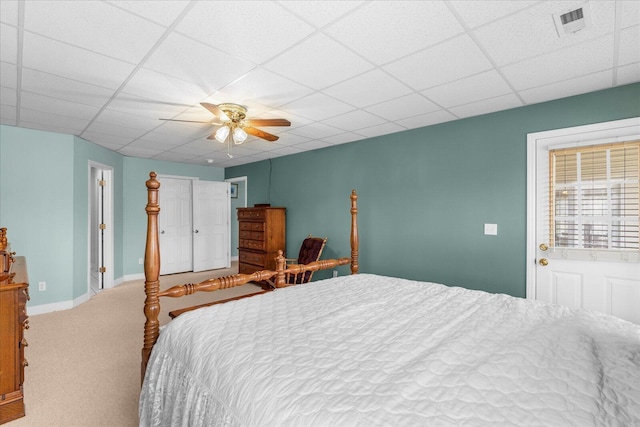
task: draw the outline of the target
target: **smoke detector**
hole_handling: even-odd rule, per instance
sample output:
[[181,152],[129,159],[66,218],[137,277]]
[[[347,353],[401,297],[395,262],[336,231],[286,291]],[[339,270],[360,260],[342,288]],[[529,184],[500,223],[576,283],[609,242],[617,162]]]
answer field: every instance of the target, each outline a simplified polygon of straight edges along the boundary
[[557,14],[554,14],[553,17],[557,32],[559,37],[562,37],[573,34],[591,25],[590,15],[590,11],[588,3],[584,3],[580,7],[567,10]]

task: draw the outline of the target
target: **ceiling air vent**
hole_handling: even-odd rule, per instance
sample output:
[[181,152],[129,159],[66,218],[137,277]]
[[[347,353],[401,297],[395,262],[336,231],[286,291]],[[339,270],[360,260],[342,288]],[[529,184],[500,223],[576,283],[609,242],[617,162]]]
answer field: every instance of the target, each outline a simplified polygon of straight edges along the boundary
[[588,3],[584,3],[581,7],[561,13],[553,15],[554,20],[557,32],[559,37],[570,35],[587,27],[590,23]]

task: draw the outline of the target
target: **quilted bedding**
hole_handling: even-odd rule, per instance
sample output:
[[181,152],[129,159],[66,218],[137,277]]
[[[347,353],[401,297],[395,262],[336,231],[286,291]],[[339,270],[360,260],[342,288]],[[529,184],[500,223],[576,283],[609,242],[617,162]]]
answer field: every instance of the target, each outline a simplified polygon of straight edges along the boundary
[[607,315],[549,305],[539,302],[436,284],[364,274],[314,282],[183,314],[163,329],[151,355],[140,399],[140,424],[147,426],[447,426],[640,426],[640,326]]

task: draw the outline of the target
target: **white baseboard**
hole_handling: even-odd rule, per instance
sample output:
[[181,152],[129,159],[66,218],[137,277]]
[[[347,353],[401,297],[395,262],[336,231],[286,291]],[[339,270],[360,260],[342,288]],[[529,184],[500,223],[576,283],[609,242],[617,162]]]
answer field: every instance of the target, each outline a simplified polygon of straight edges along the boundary
[[88,292],[78,297],[73,300],[70,300],[47,304],[43,304],[34,306],[27,305],[27,312],[28,316],[32,316],[49,313],[57,311],[67,310],[75,307],[87,301],[91,298]]
[[139,274],[126,275],[121,278],[119,284],[130,281],[145,279],[144,273],[137,273]]
[[[90,293],[88,292],[72,300],[63,301],[54,303],[44,304],[32,306],[27,303],[27,312],[29,316],[32,316],[70,309],[78,306],[83,303],[87,302],[91,297]],[[113,284],[114,285],[108,288],[113,288],[127,281],[131,280],[144,279],[144,274],[137,275],[125,276],[114,280]]]

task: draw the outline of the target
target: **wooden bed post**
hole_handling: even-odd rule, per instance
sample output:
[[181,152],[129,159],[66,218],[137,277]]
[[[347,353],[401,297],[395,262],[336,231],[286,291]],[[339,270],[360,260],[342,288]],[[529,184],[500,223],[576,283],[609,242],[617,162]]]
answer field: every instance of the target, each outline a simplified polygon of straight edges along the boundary
[[282,250],[278,250],[278,255],[276,258],[276,273],[277,271],[275,282],[275,288],[285,287],[286,285],[285,275],[284,271],[286,267],[286,261]]
[[159,282],[160,260],[158,225],[158,214],[160,210],[158,203],[158,190],[160,186],[160,182],[156,180],[156,172],[149,172],[150,179],[146,181],[146,185],[148,193],[148,202],[146,206],[146,211],[148,219],[146,243],[144,263],[145,283],[145,289],[146,297],[144,307],[144,312],[146,319],[144,330],[144,344],[142,350],[141,380],[144,381],[144,377],[148,360],[150,356],[152,348],[156,341],[159,335],[159,324],[158,317],[160,309],[159,298]]
[[352,218],[351,225],[351,274],[357,274],[359,270],[359,265],[358,261],[359,253],[359,239],[358,230],[357,213],[358,215],[357,201],[358,197],[355,188],[351,194],[351,208],[350,210]]

